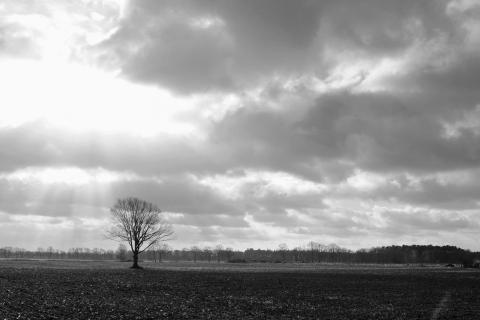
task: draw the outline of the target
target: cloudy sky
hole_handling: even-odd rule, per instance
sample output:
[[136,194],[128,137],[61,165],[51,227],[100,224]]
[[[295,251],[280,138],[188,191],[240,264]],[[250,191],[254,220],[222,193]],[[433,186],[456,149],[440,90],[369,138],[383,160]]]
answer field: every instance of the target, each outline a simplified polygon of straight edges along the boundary
[[241,249],[249,247],[275,248],[282,242],[294,247],[313,240],[325,244],[334,243],[351,249],[392,244],[450,244],[480,251],[480,17],[480,2],[473,0],[143,0],[133,1],[93,0],[1,0],[0,13],[0,246],[36,247],[117,247],[103,238],[112,205],[118,197],[135,196],[158,204],[177,233],[171,245],[177,248],[221,244]]

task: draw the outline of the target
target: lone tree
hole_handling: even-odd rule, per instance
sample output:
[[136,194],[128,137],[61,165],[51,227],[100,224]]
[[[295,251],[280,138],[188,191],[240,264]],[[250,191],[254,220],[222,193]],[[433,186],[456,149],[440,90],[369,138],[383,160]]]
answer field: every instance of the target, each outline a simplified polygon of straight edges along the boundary
[[118,199],[115,205],[110,209],[113,226],[107,232],[107,238],[114,240],[127,242],[133,254],[133,263],[132,268],[140,268],[138,261],[139,254],[158,243],[171,239],[173,232],[172,227],[163,220],[160,215],[161,211],[156,205],[133,197]]

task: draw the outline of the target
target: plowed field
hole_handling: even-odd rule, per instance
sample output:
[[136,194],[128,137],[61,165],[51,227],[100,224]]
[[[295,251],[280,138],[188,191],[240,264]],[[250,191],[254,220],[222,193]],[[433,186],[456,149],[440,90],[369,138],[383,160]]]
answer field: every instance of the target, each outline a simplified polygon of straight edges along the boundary
[[248,269],[241,272],[229,270],[228,265],[221,270],[185,268],[181,270],[147,268],[143,270],[131,270],[122,265],[116,268],[109,265],[103,268],[101,262],[90,268],[50,264],[46,267],[36,262],[0,263],[0,319],[326,319],[480,319],[480,272],[448,269],[368,268],[319,268],[312,270],[294,269],[257,272]]

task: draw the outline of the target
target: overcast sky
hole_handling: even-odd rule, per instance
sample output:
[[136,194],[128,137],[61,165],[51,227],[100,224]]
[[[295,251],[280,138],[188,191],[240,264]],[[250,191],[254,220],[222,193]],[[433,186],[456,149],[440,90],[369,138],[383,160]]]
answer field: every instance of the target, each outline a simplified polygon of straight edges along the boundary
[[178,248],[221,244],[235,248],[275,248],[282,242],[291,248],[314,241],[326,244],[334,243],[351,249],[392,244],[450,244],[480,251],[480,218],[480,2],[475,0],[151,0],[131,1],[97,0],[64,1],[2,0],[0,10],[0,245],[30,248],[53,246],[57,248],[82,247],[116,248],[116,244],[103,238],[111,207],[118,197],[135,196],[158,204],[177,233],[171,246]]

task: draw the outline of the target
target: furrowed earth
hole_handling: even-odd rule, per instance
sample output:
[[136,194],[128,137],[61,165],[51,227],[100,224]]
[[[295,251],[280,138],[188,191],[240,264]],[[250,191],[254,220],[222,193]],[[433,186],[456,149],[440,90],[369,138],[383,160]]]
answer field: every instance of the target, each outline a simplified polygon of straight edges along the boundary
[[455,268],[391,266],[371,266],[279,264],[242,264],[144,263],[145,270],[128,270],[129,264],[114,262],[0,260],[0,319],[478,319],[480,312],[480,271]]

